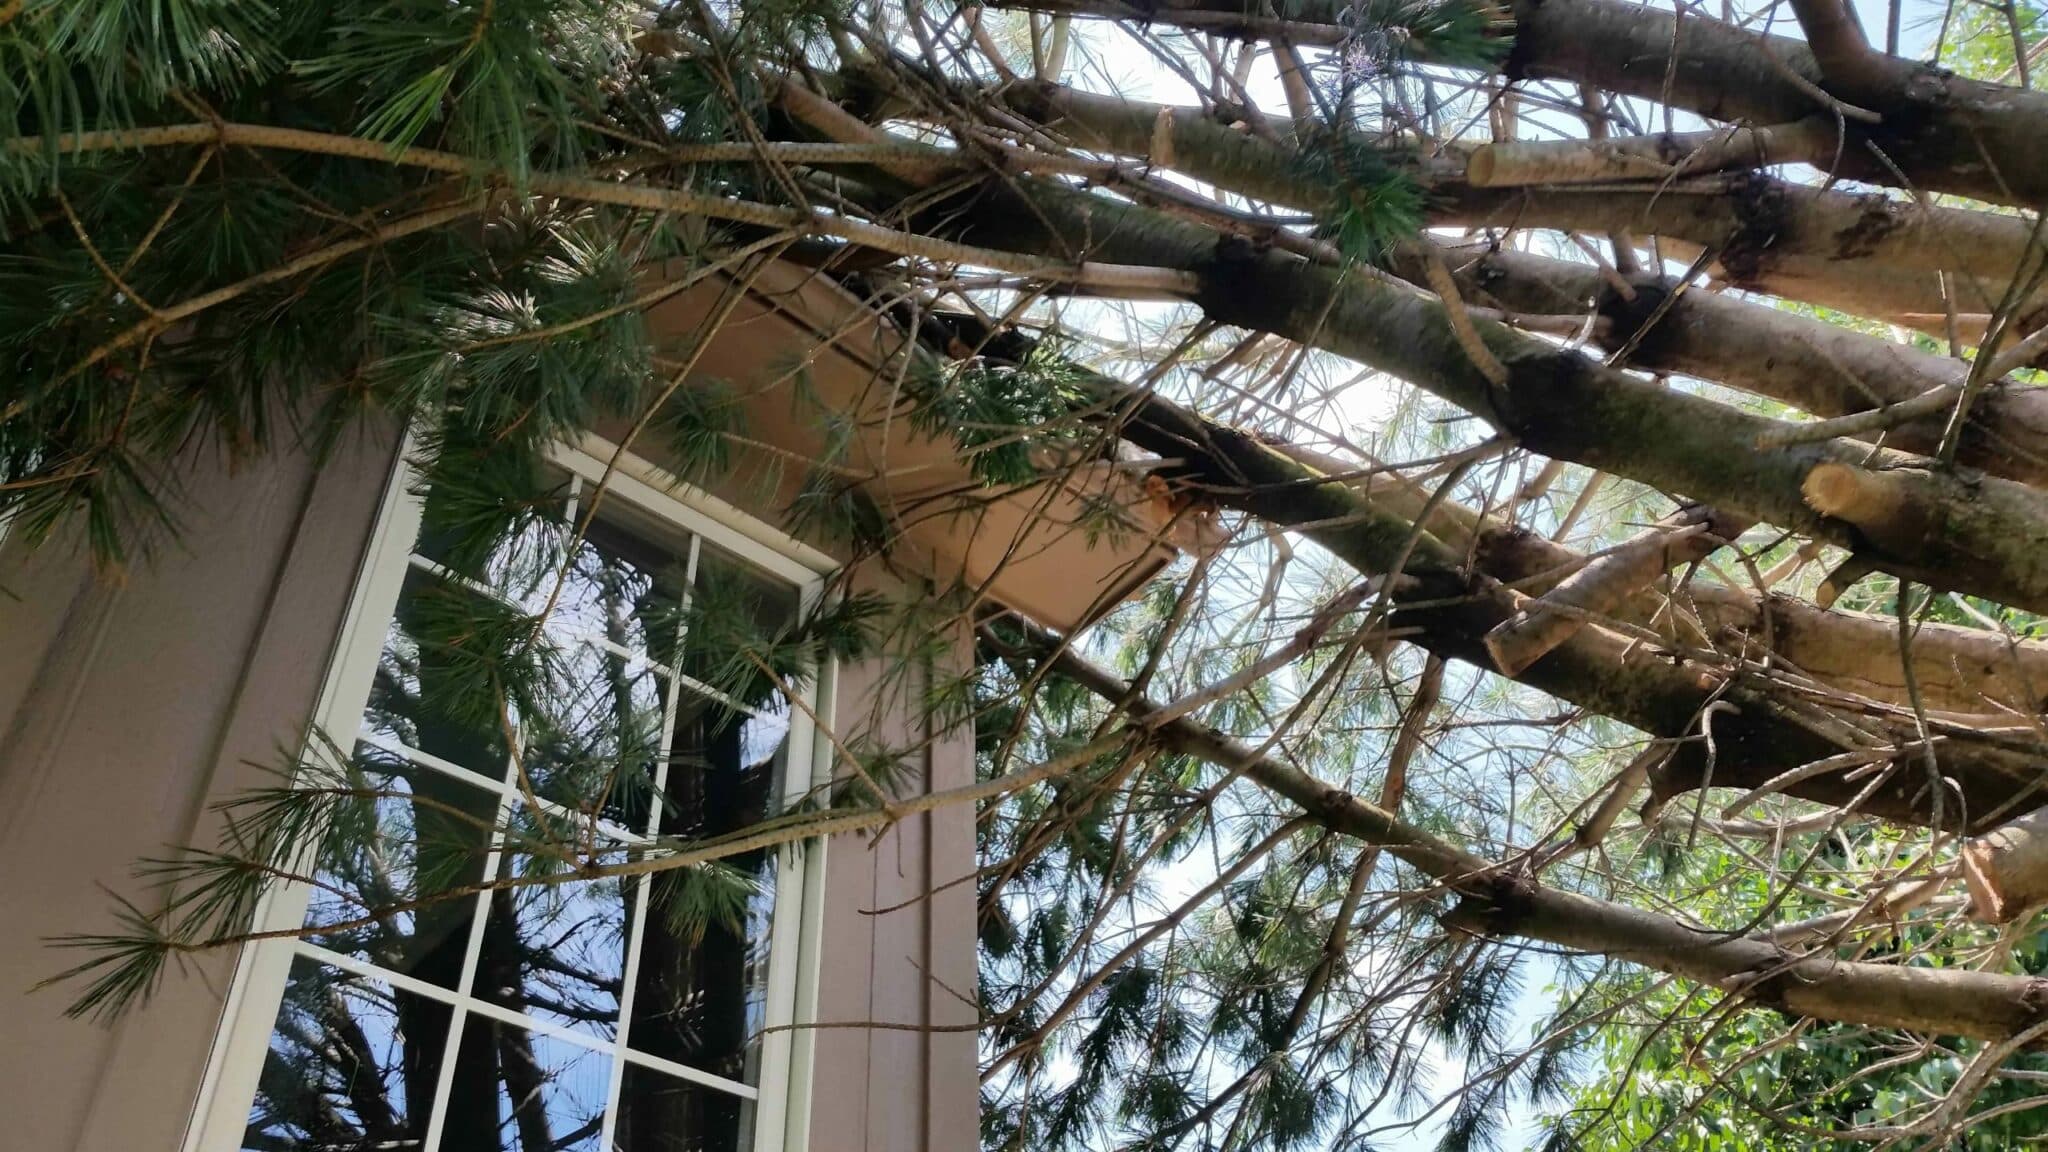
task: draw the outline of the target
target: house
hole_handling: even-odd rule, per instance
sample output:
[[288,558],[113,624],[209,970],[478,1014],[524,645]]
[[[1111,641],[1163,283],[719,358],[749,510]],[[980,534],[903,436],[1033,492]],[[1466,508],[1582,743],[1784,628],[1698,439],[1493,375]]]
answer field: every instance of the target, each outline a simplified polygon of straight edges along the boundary
[[[209,447],[176,461],[178,536],[118,580],[95,573],[79,547],[0,546],[0,1081],[6,1146],[44,1151],[263,1149],[966,1149],[977,1142],[974,886],[973,811],[948,806],[901,820],[881,835],[754,851],[729,862],[749,879],[744,934],[667,914],[664,879],[538,885],[349,921],[355,885],[414,892],[430,871],[474,883],[498,866],[502,829],[562,815],[528,749],[439,715],[410,631],[431,597],[520,598],[489,566],[453,572],[420,531],[423,501],[400,427],[378,426],[320,458],[294,449],[229,466]],[[750,383],[748,433],[763,470],[711,493],[679,483],[657,449],[616,428],[553,455],[568,513],[604,491],[552,617],[570,638],[568,670],[537,708],[615,707],[649,720],[660,804],[620,794],[603,809],[605,837],[711,836],[763,817],[840,769],[833,748],[865,729],[902,738],[923,723],[873,660],[832,667],[765,700],[737,701],[693,677],[689,641],[642,607],[723,581],[751,588],[758,612],[801,613],[847,556],[780,521],[797,469],[764,498],[765,461],[815,454],[817,427],[794,415],[799,390],[858,427],[850,466],[899,531],[887,557],[861,567],[861,584],[912,597],[963,585],[1056,628],[1074,628],[1125,597],[1173,556],[1179,527],[1117,463],[1081,461],[1058,482],[1005,493],[975,487],[953,449],[889,418],[904,337],[841,286],[793,263],[763,272],[692,364],[697,374]],[[143,903],[163,898],[130,874],[137,861],[222,836],[220,803],[273,783],[276,767],[324,745],[374,770],[381,798],[365,842],[317,849],[320,882],[273,885],[255,910],[250,942],[173,968],[146,1004],[108,1024],[65,1018],[66,990],[29,990],[71,962],[47,938],[106,929],[112,893]],[[712,277],[650,310],[652,330],[683,347],[734,284]],[[944,789],[972,781],[972,736],[957,730],[925,743],[907,789]],[[469,848],[427,859],[420,830],[429,820],[479,830]],[[1125,510],[1135,530],[1100,537],[1072,526],[1105,502]]]

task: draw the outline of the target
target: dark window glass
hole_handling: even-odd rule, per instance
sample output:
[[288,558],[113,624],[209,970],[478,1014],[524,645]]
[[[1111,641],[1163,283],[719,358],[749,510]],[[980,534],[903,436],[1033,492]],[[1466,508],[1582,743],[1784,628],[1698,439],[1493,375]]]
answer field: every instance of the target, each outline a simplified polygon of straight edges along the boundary
[[502,778],[507,767],[506,721],[520,712],[523,681],[501,689],[509,669],[519,662],[529,629],[520,629],[518,612],[450,579],[416,569],[408,572],[379,664],[363,726],[367,730],[494,780]]
[[613,1145],[618,1152],[703,1152],[744,1147],[751,1119],[751,1104],[737,1097],[629,1062],[625,1066]]
[[[764,1021],[775,873],[773,852],[759,850],[723,859],[710,866],[655,873],[651,879],[649,908],[628,1043],[631,1048],[748,1084],[756,1081],[757,1033]],[[688,693],[677,711],[660,831],[666,836],[692,841],[718,836],[761,820],[772,811],[786,755],[787,711],[756,717]]]

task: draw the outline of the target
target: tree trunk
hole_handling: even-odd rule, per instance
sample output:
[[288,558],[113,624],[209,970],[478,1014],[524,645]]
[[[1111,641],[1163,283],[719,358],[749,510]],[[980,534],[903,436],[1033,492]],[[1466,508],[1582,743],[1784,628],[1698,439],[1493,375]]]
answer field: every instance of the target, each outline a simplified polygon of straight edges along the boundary
[[[1786,425],[1600,366],[1576,353],[1480,318],[1471,322],[1509,377],[1498,387],[1469,356],[1441,302],[1369,276],[1316,266],[1130,205],[1022,177],[1010,185],[1027,199],[993,191],[963,215],[950,204],[927,219],[929,228],[965,228],[973,240],[1070,259],[1083,251],[1108,260],[1186,270],[1199,282],[1194,298],[1210,319],[1320,347],[1403,378],[1475,414],[1533,451],[1593,467],[1849,548],[1878,567],[1915,582],[1967,592],[2031,611],[2048,611],[2048,494],[1999,478],[1972,479],[1918,468],[1919,460],[1845,440],[1759,447]],[[1806,478],[1822,464],[1886,472],[1888,485],[1903,495],[1905,513],[1888,523],[1836,518],[1808,503]]]

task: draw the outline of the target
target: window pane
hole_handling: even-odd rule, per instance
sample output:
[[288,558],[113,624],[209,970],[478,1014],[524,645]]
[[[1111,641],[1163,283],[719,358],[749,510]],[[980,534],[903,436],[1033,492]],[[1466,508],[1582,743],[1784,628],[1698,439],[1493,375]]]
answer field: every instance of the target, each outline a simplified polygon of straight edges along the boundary
[[[654,873],[628,1043],[637,1050],[745,1083],[757,1081],[758,1044],[754,1038],[764,1021],[775,872],[773,851],[758,850],[701,867]],[[786,715],[754,718],[694,695],[687,695],[673,737],[661,828],[663,835],[691,841],[716,836],[757,822],[775,810],[786,752],[788,725]]]
[[422,1149],[452,1010],[447,1006],[301,958],[294,961],[246,1129],[244,1148],[266,1152],[299,1149],[333,1152]]
[[680,667],[685,674],[750,709],[771,708],[780,695],[778,683],[788,684],[799,603],[797,589],[763,573],[717,547],[703,543],[700,552]]
[[[489,491],[464,485],[429,492],[419,535],[413,549],[415,554],[507,592],[516,599],[557,570],[569,529],[566,520],[570,478],[551,468],[530,492],[537,500],[506,505],[500,486],[511,477],[494,477],[484,485]],[[477,555],[477,548],[490,546],[489,555]]]
[[465,1020],[440,1145],[441,1152],[583,1152],[599,1148],[602,1118],[609,1085],[609,1056],[539,1033],[471,1013]]
[[453,581],[416,569],[408,572],[381,659],[363,727],[495,780],[504,777],[508,756],[504,736],[506,718],[518,714],[517,694],[503,689],[529,629],[520,629],[515,612]]
[[[492,893],[473,994],[506,1008],[609,1040],[616,1036],[633,886],[626,878],[604,878],[506,888]],[[523,814],[515,819],[515,845],[522,837],[532,843],[573,846],[583,842],[584,822],[552,816],[539,821]],[[576,861],[545,852],[508,852],[501,858],[500,875],[537,877],[564,871]]]
[[662,736],[668,682],[642,658],[630,658],[589,643],[574,643],[562,649],[552,692],[539,701],[522,734],[527,774],[538,796],[636,833],[646,833],[654,766]]
[[743,1148],[750,1135],[753,1107],[748,1101],[629,1062],[625,1066],[613,1147],[621,1152],[691,1152]]
[[[756,1085],[775,888],[775,854],[765,851],[648,877],[535,883],[410,907],[435,893],[483,883],[494,846],[499,878],[525,878],[574,867],[592,845],[646,854],[645,835],[693,841],[741,829],[779,811],[793,714],[782,686],[802,677],[789,655],[798,614],[797,590],[706,543],[690,576],[691,537],[615,497],[571,552],[561,523],[537,525],[490,557],[466,556],[423,538],[419,549],[447,571],[415,563],[407,573],[363,725],[383,737],[496,783],[490,788],[365,742],[354,753],[365,787],[323,847],[307,922],[319,946],[468,995],[453,1068],[442,1068],[455,1009],[305,960],[296,961],[248,1134],[251,1149],[422,1151],[429,1112],[442,1116],[440,1150],[598,1151],[614,1060],[636,1052]],[[617,1148],[736,1152],[750,1136],[752,1104],[629,1061],[616,1114]],[[536,634],[531,615],[548,603],[561,578],[546,627]],[[432,1093],[444,1070],[450,1083],[436,1111]],[[502,1009],[534,1027],[479,1014]],[[691,689],[678,670],[712,689]]]
[[[677,622],[676,610],[688,555],[688,540],[680,531],[669,536],[639,536],[614,520],[627,509],[614,497],[608,498],[575,551],[550,617],[550,624],[572,635],[603,638],[638,652],[660,654],[670,647]],[[534,613],[544,607],[555,576],[551,572],[547,581],[530,595]]]
[[[496,796],[435,770],[417,767],[382,749],[359,743],[357,761],[367,793],[345,801],[318,859],[315,886],[305,922],[308,927],[349,926],[308,935],[316,944],[450,989],[457,988],[477,903],[474,895],[403,908],[431,895],[480,884],[499,808]],[[349,924],[374,914],[370,923]]]

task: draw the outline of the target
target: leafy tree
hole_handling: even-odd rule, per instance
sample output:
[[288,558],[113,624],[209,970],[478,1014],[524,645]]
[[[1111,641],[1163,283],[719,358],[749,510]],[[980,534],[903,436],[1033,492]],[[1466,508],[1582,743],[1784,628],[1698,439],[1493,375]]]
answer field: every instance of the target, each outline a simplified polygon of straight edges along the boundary
[[[689,1039],[734,1060],[744,1022],[691,998],[698,965],[738,972],[767,848],[827,833],[885,834],[909,804],[977,804],[983,1143],[993,1148],[1374,1148],[1420,1132],[1453,1150],[1539,1137],[1559,1147],[1980,1146],[2038,1136],[2038,790],[2048,689],[2048,393],[2042,392],[2048,99],[2033,89],[2035,8],[1933,10],[1948,71],[1892,53],[1837,0],[1681,12],[1609,0],[903,2],[646,0],[11,0],[0,17],[0,506],[16,542],[81,546],[112,573],[176,539],[182,453],[314,452],[403,424],[422,429],[426,550],[377,683],[373,724],[444,759],[511,763],[534,803],[505,812],[329,736],[232,809],[230,837],[148,866],[164,889],[88,939],[64,982],[81,1014],[120,1014],[187,953],[242,943],[265,885],[310,868],[322,894],[307,935],[442,980],[462,900],[482,899],[492,994],[571,1019],[602,1013],[618,982],[574,946],[579,917],[624,915],[626,876],[654,873],[656,1012],[696,1013]],[[1182,558],[1082,635],[1053,636],[966,587],[899,604],[842,591],[806,615],[739,581],[642,564],[544,464],[549,446],[603,425],[705,484],[746,483],[746,398],[780,387],[819,437],[785,516],[865,563],[887,558],[905,523],[866,489],[855,414],[817,405],[797,363],[774,379],[712,381],[649,331],[646,310],[715,275],[744,286],[774,261],[804,266],[864,301],[904,344],[874,381],[909,428],[958,445],[974,480],[952,509],[1109,463],[1186,530]],[[735,756],[744,721],[832,660],[873,659],[934,733],[972,724],[979,780],[920,798],[902,770],[926,741],[834,741],[836,787],[781,808],[758,773],[655,783],[648,708],[631,661],[555,638],[549,622],[578,607],[717,694],[686,736],[699,757]],[[296,981],[250,1140],[269,1148],[415,1140],[447,1024],[427,1005],[307,980]],[[596,1137],[496,1100],[534,1086],[534,1040],[499,1028],[450,1102],[537,1152]],[[729,1137],[738,1117],[662,1097],[628,1139]],[[1130,508],[1097,506],[1073,529],[1092,538],[1150,529]],[[605,832],[644,817],[652,848]]]

